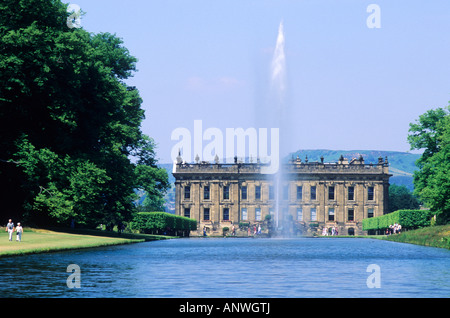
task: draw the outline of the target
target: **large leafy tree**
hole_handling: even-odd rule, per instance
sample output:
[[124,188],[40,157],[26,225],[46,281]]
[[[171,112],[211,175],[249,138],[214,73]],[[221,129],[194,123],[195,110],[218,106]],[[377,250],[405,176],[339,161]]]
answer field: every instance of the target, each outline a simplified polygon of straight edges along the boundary
[[406,209],[418,209],[420,206],[419,200],[410,192],[406,186],[402,185],[391,184],[389,187],[389,211],[392,212],[399,210]]
[[415,194],[417,194],[436,215],[438,223],[448,223],[450,220],[450,111],[450,106],[446,109],[440,108],[434,110],[430,110],[420,116],[416,123],[410,125],[408,140],[412,149],[424,149],[424,153],[417,162],[419,169],[414,175]]
[[142,133],[140,126],[144,118],[144,112],[141,106],[142,100],[137,89],[126,84],[126,80],[136,71],[136,60],[123,45],[122,39],[108,33],[92,34],[81,28],[70,28],[67,23],[67,5],[58,0],[3,0],[0,4],[0,167],[0,182],[9,187],[0,193],[1,202],[8,202],[1,211],[6,214],[20,217],[22,213],[34,222],[67,224],[72,220],[87,226],[93,226],[99,223],[118,223],[129,219],[134,209],[135,189],[142,189],[160,198],[169,185],[166,171],[157,167],[153,140]]

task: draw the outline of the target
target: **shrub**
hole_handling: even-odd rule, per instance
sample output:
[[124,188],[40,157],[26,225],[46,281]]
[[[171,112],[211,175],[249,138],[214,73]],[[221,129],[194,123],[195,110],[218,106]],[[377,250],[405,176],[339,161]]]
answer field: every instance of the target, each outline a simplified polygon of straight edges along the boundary
[[430,226],[431,224],[432,212],[428,210],[399,210],[399,224],[408,229],[415,229]]
[[397,223],[401,225],[403,229],[414,229],[422,227],[431,226],[431,221],[432,213],[428,210],[397,210],[397,211],[384,215],[377,217],[372,218],[364,219],[362,223],[363,225],[363,230],[367,231],[370,230],[382,230],[386,229],[391,225]]
[[229,230],[229,227],[223,227],[222,229],[224,237],[226,235]]
[[135,216],[129,226],[132,230],[147,234],[171,235],[180,236],[188,236],[191,230],[196,230],[197,226],[196,220],[163,212],[138,212]]
[[239,224],[239,228],[244,229],[244,230],[247,229],[248,226],[249,228],[250,224],[249,222],[240,222]]

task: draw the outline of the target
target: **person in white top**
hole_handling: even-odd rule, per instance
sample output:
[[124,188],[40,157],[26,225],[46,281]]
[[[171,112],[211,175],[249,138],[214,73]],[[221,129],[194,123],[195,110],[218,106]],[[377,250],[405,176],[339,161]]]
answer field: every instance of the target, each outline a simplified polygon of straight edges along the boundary
[[6,227],[6,231],[8,232],[9,236],[9,241],[12,241],[12,234],[14,230],[14,224],[10,218],[9,221]]
[[16,241],[19,241],[20,242],[22,237],[23,229],[20,223],[17,223],[16,230],[17,238],[16,236]]

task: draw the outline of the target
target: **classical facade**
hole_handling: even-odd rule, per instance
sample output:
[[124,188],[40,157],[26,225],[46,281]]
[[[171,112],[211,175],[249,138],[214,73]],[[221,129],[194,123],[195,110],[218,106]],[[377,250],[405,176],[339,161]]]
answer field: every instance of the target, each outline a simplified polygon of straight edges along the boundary
[[174,167],[173,174],[175,178],[176,199],[175,214],[197,219],[198,230],[196,234],[201,235],[203,230],[207,230],[209,234],[221,234],[224,227],[236,229],[239,234],[247,233],[247,228],[261,225],[267,232],[269,227],[273,229],[287,228],[291,233],[316,234],[321,235],[324,228],[336,228],[341,235],[362,234],[362,219],[382,215],[388,211],[389,168],[387,159],[379,158],[377,163],[366,164],[362,157],[349,161],[341,156],[339,162],[327,163],[321,158],[321,162],[308,162],[307,158],[303,161],[299,158],[291,160],[280,168],[280,173],[276,175],[261,174],[262,163],[239,163],[235,158],[235,163],[229,164],[199,162],[192,164],[183,163],[180,157]]

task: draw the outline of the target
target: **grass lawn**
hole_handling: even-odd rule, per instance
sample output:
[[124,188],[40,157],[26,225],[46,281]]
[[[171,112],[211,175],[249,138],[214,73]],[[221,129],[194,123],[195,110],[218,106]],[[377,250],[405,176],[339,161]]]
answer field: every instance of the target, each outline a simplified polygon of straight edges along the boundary
[[420,229],[402,232],[401,234],[397,234],[386,236],[382,239],[399,242],[409,243],[421,245],[444,248],[450,249],[450,224],[446,224],[448,225],[433,226],[422,228]]
[[32,229],[26,228],[23,233],[21,242],[16,242],[16,232],[13,233],[13,241],[8,241],[8,233],[3,230],[0,233],[0,257],[5,256],[18,255],[47,252],[63,250],[84,248],[142,242],[148,240],[162,239],[159,237],[154,237],[142,235],[125,234],[119,235],[116,233],[110,233],[102,231],[87,231],[84,234],[81,229],[75,233],[71,233],[38,229]]

